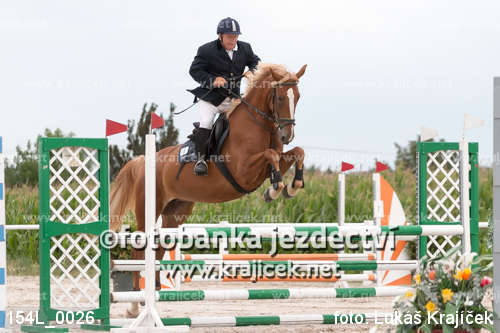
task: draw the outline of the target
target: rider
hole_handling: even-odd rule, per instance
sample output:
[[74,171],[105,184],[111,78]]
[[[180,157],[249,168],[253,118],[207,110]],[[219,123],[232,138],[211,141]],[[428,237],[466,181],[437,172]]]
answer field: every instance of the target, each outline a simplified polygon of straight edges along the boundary
[[[239,95],[241,77],[247,75],[248,71],[243,75],[246,65],[252,72],[260,60],[258,56],[254,54],[249,43],[238,41],[238,37],[241,33],[238,21],[228,17],[220,21],[217,27],[218,39],[200,46],[188,73],[201,85],[189,91],[195,95],[195,102],[199,99],[200,123],[198,130],[194,131],[195,135],[194,139],[197,153],[197,161],[194,167],[195,175],[207,175],[208,169],[205,160],[207,152],[208,140],[215,115],[228,109],[231,104],[231,98]],[[230,89],[233,94],[229,93],[226,88]]]

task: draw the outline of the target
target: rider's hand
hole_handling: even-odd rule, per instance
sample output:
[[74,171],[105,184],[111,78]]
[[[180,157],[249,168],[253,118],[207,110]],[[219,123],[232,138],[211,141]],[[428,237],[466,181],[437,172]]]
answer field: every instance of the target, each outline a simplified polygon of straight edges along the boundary
[[223,77],[216,77],[215,81],[213,82],[213,86],[217,88],[224,86],[227,82]]

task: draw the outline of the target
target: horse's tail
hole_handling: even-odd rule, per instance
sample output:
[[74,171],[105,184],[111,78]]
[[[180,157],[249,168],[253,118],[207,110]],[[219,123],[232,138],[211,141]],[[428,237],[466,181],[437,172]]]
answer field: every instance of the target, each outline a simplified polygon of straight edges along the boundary
[[136,195],[134,187],[136,179],[140,179],[140,172],[144,172],[143,165],[144,167],[144,157],[142,156],[134,159],[125,164],[112,184],[112,188],[110,196],[110,230],[119,231],[123,222],[123,217],[128,209],[133,209],[135,204],[135,195]]

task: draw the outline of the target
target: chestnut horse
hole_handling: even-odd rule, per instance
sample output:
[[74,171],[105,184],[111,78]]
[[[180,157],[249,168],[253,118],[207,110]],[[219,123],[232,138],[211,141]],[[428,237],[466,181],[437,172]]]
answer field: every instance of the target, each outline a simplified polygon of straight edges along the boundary
[[[265,192],[266,201],[275,200],[282,192],[285,198],[293,197],[303,185],[303,172],[304,151],[299,146],[283,153],[283,145],[291,142],[294,138],[295,108],[300,96],[297,85],[306,68],[306,64],[296,73],[288,72],[282,65],[266,64],[259,64],[254,74],[250,76],[247,91],[226,113],[230,126],[229,134],[225,141],[221,151],[225,163],[235,181],[245,190],[256,189],[270,176],[271,185]],[[161,149],[156,156],[156,220],[161,214],[163,227],[173,228],[185,222],[192,212],[195,202],[220,203],[240,198],[245,194],[235,189],[216,167],[213,161],[208,161],[208,177],[193,175],[192,167],[183,168],[177,180],[176,175],[180,165],[177,158],[181,145]],[[134,209],[137,223],[137,230],[145,231],[145,221],[144,156],[140,156],[130,161],[122,168],[113,184],[110,200],[111,220],[111,227],[114,231],[120,229],[124,215],[128,209]],[[295,162],[295,178],[286,188],[281,177],[291,166]],[[132,251],[132,259],[144,259],[144,251]],[[136,316],[138,312],[138,305],[134,304],[128,312],[128,316]],[[134,273],[134,290],[139,290],[139,273]],[[164,251],[157,251],[157,260],[162,260]]]

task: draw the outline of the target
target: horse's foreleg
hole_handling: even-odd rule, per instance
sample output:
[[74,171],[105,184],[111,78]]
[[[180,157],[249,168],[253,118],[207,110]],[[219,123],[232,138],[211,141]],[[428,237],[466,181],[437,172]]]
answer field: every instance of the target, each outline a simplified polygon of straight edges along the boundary
[[266,202],[269,202],[276,199],[284,188],[284,184],[282,180],[281,174],[280,163],[280,154],[276,150],[272,149],[266,149],[264,152],[264,156],[271,166],[271,172],[270,181],[272,186],[268,187],[268,188],[264,194],[264,198]]
[[285,198],[289,198],[294,197],[299,189],[304,187],[303,173],[304,155],[304,151],[301,147],[296,147],[291,150],[286,152],[281,155],[280,163],[280,167],[283,173],[284,173],[290,168],[293,163],[295,163],[295,173],[293,181],[289,184],[285,188],[282,193]]

